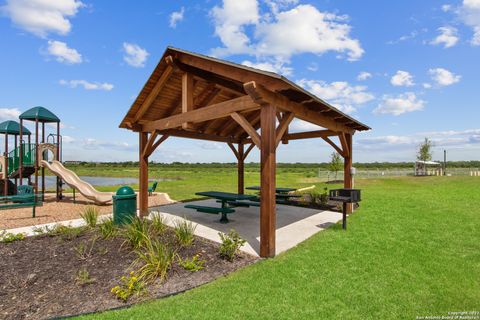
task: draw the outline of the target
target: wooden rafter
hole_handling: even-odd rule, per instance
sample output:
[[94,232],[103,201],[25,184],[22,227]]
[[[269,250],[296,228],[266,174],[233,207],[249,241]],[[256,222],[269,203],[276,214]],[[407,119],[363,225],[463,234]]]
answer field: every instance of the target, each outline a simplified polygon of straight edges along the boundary
[[166,68],[152,90],[150,92],[145,100],[136,113],[134,118],[133,123],[137,122],[142,117],[152,104],[157,97],[160,92],[167,82],[174,70],[174,67],[167,63],[173,60],[171,56],[166,57],[167,64],[168,64]]
[[260,136],[258,133],[252,126],[244,116],[236,112],[235,112],[230,115],[247,133],[248,133],[252,140],[259,149],[261,149],[261,143]]
[[316,124],[325,128],[339,132],[353,133],[353,129],[344,125],[344,124],[339,123],[332,118],[320,113],[321,112],[314,111],[299,103],[293,102],[284,96],[266,89],[262,86],[252,81],[244,84],[245,91],[249,94],[256,103],[262,105],[267,105],[271,104],[276,106],[279,109],[285,112],[293,112],[297,118]]
[[[333,136],[337,136],[338,134],[339,133],[329,130],[319,130],[315,131],[303,132],[285,134],[282,139],[289,140],[298,140],[314,138],[320,138]],[[242,139],[242,142],[246,144],[247,143],[251,143],[251,139],[249,138],[245,138],[247,139]]]
[[[193,79],[192,75],[189,73],[184,73],[182,76],[182,113],[186,114],[187,113],[193,110],[194,106],[193,92],[194,88]],[[189,129],[191,128],[191,124],[189,123],[182,123],[182,128],[185,129]]]
[[228,116],[232,113],[241,111],[258,109],[260,107],[252,101],[249,96],[242,96],[242,97],[222,102],[198,109],[193,110],[189,112],[175,115],[143,124],[143,131],[163,130],[167,129],[176,128],[187,122],[197,123]]
[[211,61],[207,61],[199,57],[191,56],[179,55],[177,61],[179,61],[186,65],[200,69],[208,70],[213,74],[230,79],[234,79],[240,83],[244,83],[250,81],[258,81],[264,84],[273,90],[278,90],[287,89],[291,86],[284,82],[278,81],[278,79],[272,79],[272,77],[261,73],[249,73],[244,70],[239,70],[239,66],[228,65]]
[[245,94],[244,87],[243,89],[242,83],[232,80],[227,79],[219,76],[214,73],[197,68],[176,60],[172,63],[181,70],[187,73],[189,73],[206,81],[215,83],[219,86],[223,88],[236,93],[237,94]]
[[200,133],[182,130],[174,129],[170,129],[166,130],[160,131],[160,133],[182,138],[186,138],[211,141],[231,143],[237,143],[238,141],[233,139],[229,137],[219,136],[220,135],[210,134]]

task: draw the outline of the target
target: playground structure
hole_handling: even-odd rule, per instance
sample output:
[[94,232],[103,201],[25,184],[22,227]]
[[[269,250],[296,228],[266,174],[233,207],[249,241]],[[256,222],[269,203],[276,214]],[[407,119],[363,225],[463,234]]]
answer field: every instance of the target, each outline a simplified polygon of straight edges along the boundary
[[[48,168],[56,177],[56,201],[63,199],[62,191],[63,181],[73,189],[77,190],[88,199],[98,204],[105,204],[112,201],[111,193],[97,191],[92,185],[82,180],[72,171],[65,168],[61,162],[61,156],[62,138],[60,134],[60,119],[44,107],[39,106],[30,109],[19,115],[20,123],[11,120],[0,123],[0,134],[3,133],[5,137],[5,147],[4,154],[0,159],[0,176],[3,187],[0,192],[5,197],[17,194],[17,189],[21,186],[25,186],[23,179],[27,179],[27,185],[33,187],[35,194],[40,194],[43,201],[45,192],[45,168]],[[24,121],[33,121],[35,125],[35,143],[31,141],[32,133],[24,125]],[[56,124],[56,133],[46,134],[46,125]],[[9,151],[9,139],[12,135],[14,139],[14,150]],[[24,141],[24,135],[28,138],[27,142]],[[38,183],[41,178],[41,184]]]

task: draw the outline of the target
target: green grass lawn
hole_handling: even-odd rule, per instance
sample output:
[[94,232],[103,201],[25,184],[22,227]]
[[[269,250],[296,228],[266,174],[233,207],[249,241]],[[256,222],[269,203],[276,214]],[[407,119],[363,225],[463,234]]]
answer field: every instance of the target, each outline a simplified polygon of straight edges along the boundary
[[[172,199],[179,200],[191,199],[196,197],[194,192],[203,191],[208,191],[213,189],[231,192],[237,192],[237,172],[236,168],[225,168],[220,166],[213,168],[194,166],[190,167],[177,169],[152,167],[149,171],[149,177],[153,180],[160,178],[165,178],[176,179],[172,181],[159,181],[157,188],[157,192],[165,192],[169,194]],[[310,186],[314,184],[308,180],[316,175],[316,169],[292,168],[277,170],[277,186],[300,187]],[[138,168],[126,167],[92,167],[74,166],[69,168],[81,176],[131,177],[138,177]],[[248,168],[245,172],[245,186],[255,185],[259,185],[259,168]],[[116,191],[120,186],[101,186],[96,188],[100,191]],[[132,187],[138,191],[138,185],[133,183]]]
[[209,284],[177,296],[145,303],[126,309],[87,316],[92,319],[375,319],[414,319],[418,316],[439,316],[451,311],[480,311],[480,198],[478,178],[443,178],[407,178],[358,181],[358,187],[363,188],[363,201],[359,210],[349,218],[348,232],[343,232],[338,224],[320,233],[293,249],[275,258],[263,261]]

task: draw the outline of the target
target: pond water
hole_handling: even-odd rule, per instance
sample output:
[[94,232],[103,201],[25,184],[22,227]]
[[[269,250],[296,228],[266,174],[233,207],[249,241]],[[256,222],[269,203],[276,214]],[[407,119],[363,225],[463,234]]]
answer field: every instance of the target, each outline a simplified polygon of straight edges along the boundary
[[[105,186],[128,185],[138,184],[138,178],[126,177],[105,177],[83,176],[78,176],[83,180],[95,186]],[[46,176],[45,179],[46,188],[54,188],[56,183],[56,176]],[[149,179],[149,181],[173,181],[177,179],[161,178],[156,178],[154,179]],[[39,175],[39,182],[41,185],[41,178]],[[34,180],[34,176],[32,176],[32,181]]]

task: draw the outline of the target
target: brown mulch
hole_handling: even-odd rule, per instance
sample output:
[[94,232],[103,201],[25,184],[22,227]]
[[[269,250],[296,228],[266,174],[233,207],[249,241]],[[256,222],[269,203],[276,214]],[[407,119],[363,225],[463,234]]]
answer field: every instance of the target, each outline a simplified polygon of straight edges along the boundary
[[[36,208],[36,217],[32,218],[32,207],[0,210],[0,230],[7,229],[44,224],[80,218],[80,214],[85,207],[89,205],[95,205],[93,202],[86,200],[82,195],[76,194],[76,203],[73,203],[73,198],[72,194],[66,194],[64,198],[58,202],[55,199],[55,195],[49,194],[45,196],[45,201],[42,206]],[[164,198],[157,194],[148,197],[149,201],[149,208],[166,204]],[[108,205],[96,206],[101,214],[109,214],[113,212],[112,205]]]
[[[51,237],[45,235],[33,237],[7,244],[0,243],[0,319],[41,319],[107,310],[150,299],[178,293],[209,282],[254,262],[258,259],[243,253],[235,260],[229,263],[218,256],[218,244],[196,236],[193,246],[185,248],[177,246],[172,229],[168,229],[161,239],[174,247],[182,258],[191,257],[198,253],[206,261],[204,269],[196,272],[187,271],[175,262],[168,274],[167,280],[163,283],[156,282],[148,286],[146,295],[131,298],[127,304],[117,299],[110,291],[112,287],[120,284],[120,278],[130,272],[135,255],[127,243],[122,246],[123,238],[119,237],[109,240],[101,239],[96,231],[85,231],[73,240],[63,239],[59,236]],[[90,244],[93,238],[98,238],[94,243],[91,257],[82,260],[74,249],[81,243]],[[82,285],[76,282],[77,272],[82,269],[87,269],[94,283]]]

